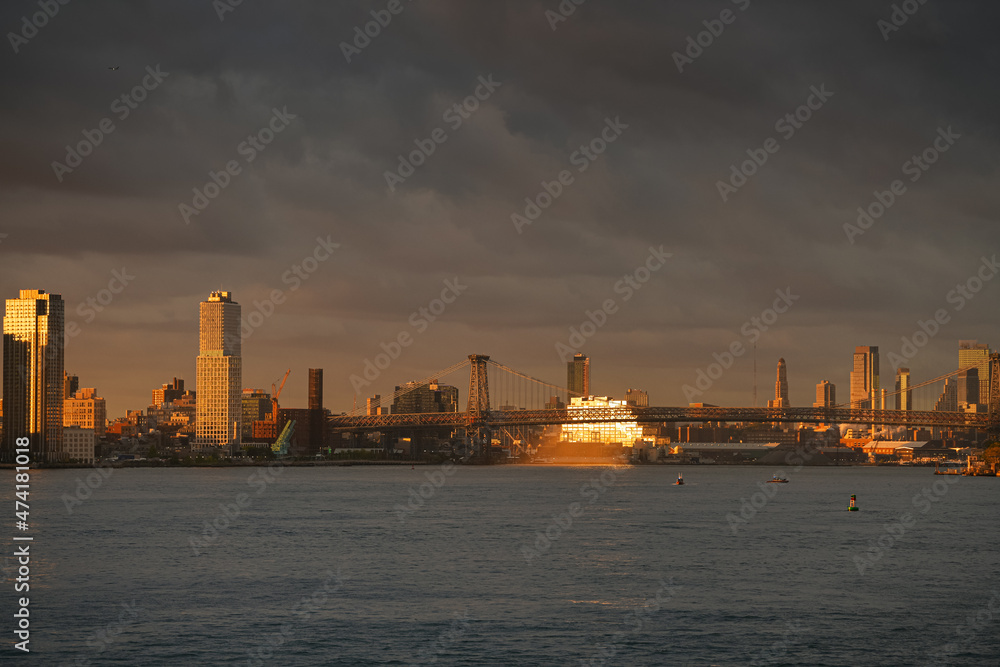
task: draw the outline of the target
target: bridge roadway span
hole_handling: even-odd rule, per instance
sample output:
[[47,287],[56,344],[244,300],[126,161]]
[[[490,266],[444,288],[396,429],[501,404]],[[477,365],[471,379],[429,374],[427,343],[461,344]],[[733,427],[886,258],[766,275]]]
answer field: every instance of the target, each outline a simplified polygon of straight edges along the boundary
[[479,414],[467,412],[445,413],[396,414],[371,416],[332,416],[328,422],[332,430],[359,431],[436,427],[484,426],[494,428],[514,426],[622,422],[654,423],[671,422],[745,422],[762,423],[775,422],[840,424],[845,423],[912,426],[964,427],[986,429],[994,426],[990,414],[934,411],[905,411],[838,408],[738,408],[713,407],[635,407],[631,408],[589,408],[585,410],[520,410],[510,411],[492,410]]

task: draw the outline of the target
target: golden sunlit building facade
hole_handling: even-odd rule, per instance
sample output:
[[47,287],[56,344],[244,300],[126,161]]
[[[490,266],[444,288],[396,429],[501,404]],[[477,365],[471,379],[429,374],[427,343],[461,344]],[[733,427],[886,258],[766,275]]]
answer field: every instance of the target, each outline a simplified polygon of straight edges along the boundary
[[3,327],[3,393],[4,399],[2,460],[13,463],[17,438],[29,438],[33,461],[54,462],[63,459],[62,437],[63,432],[65,303],[60,295],[47,293],[43,290],[20,290],[18,299],[7,299]]
[[229,446],[238,447],[241,441],[242,405],[241,341],[240,330],[241,308],[228,291],[211,292],[209,299],[200,303],[200,342],[196,368],[197,400],[195,434],[196,447]]
[[630,405],[625,401],[602,397],[588,396],[590,397],[572,397],[566,408],[570,422],[562,425],[560,440],[570,442],[604,443],[608,444],[619,443],[631,447],[635,442],[643,438],[642,428],[636,421],[587,422],[588,414],[594,411],[601,411],[603,415],[610,414],[617,417],[626,418],[635,415]]

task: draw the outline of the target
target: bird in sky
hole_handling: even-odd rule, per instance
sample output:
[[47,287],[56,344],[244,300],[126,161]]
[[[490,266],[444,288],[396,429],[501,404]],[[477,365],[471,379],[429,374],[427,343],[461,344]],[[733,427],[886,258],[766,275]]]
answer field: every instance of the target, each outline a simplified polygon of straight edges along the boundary
[[106,69],[108,69],[113,71],[119,69],[119,66],[111,66]]

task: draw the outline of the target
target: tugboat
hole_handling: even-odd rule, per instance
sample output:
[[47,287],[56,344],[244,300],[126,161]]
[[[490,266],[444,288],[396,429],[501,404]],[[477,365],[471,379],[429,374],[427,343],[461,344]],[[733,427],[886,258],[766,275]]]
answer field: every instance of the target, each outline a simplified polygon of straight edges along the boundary
[[788,479],[780,477],[775,473],[770,480],[767,480],[768,483],[788,483],[789,481]]
[[679,472],[678,478],[674,485],[684,485],[683,476]]

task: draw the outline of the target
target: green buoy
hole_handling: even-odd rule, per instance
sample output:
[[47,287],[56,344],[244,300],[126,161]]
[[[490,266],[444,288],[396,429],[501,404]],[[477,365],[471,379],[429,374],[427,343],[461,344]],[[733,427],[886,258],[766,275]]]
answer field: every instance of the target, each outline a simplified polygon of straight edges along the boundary
[[850,504],[848,510],[851,511],[858,511],[859,509],[856,505],[856,496],[852,494],[850,500]]

